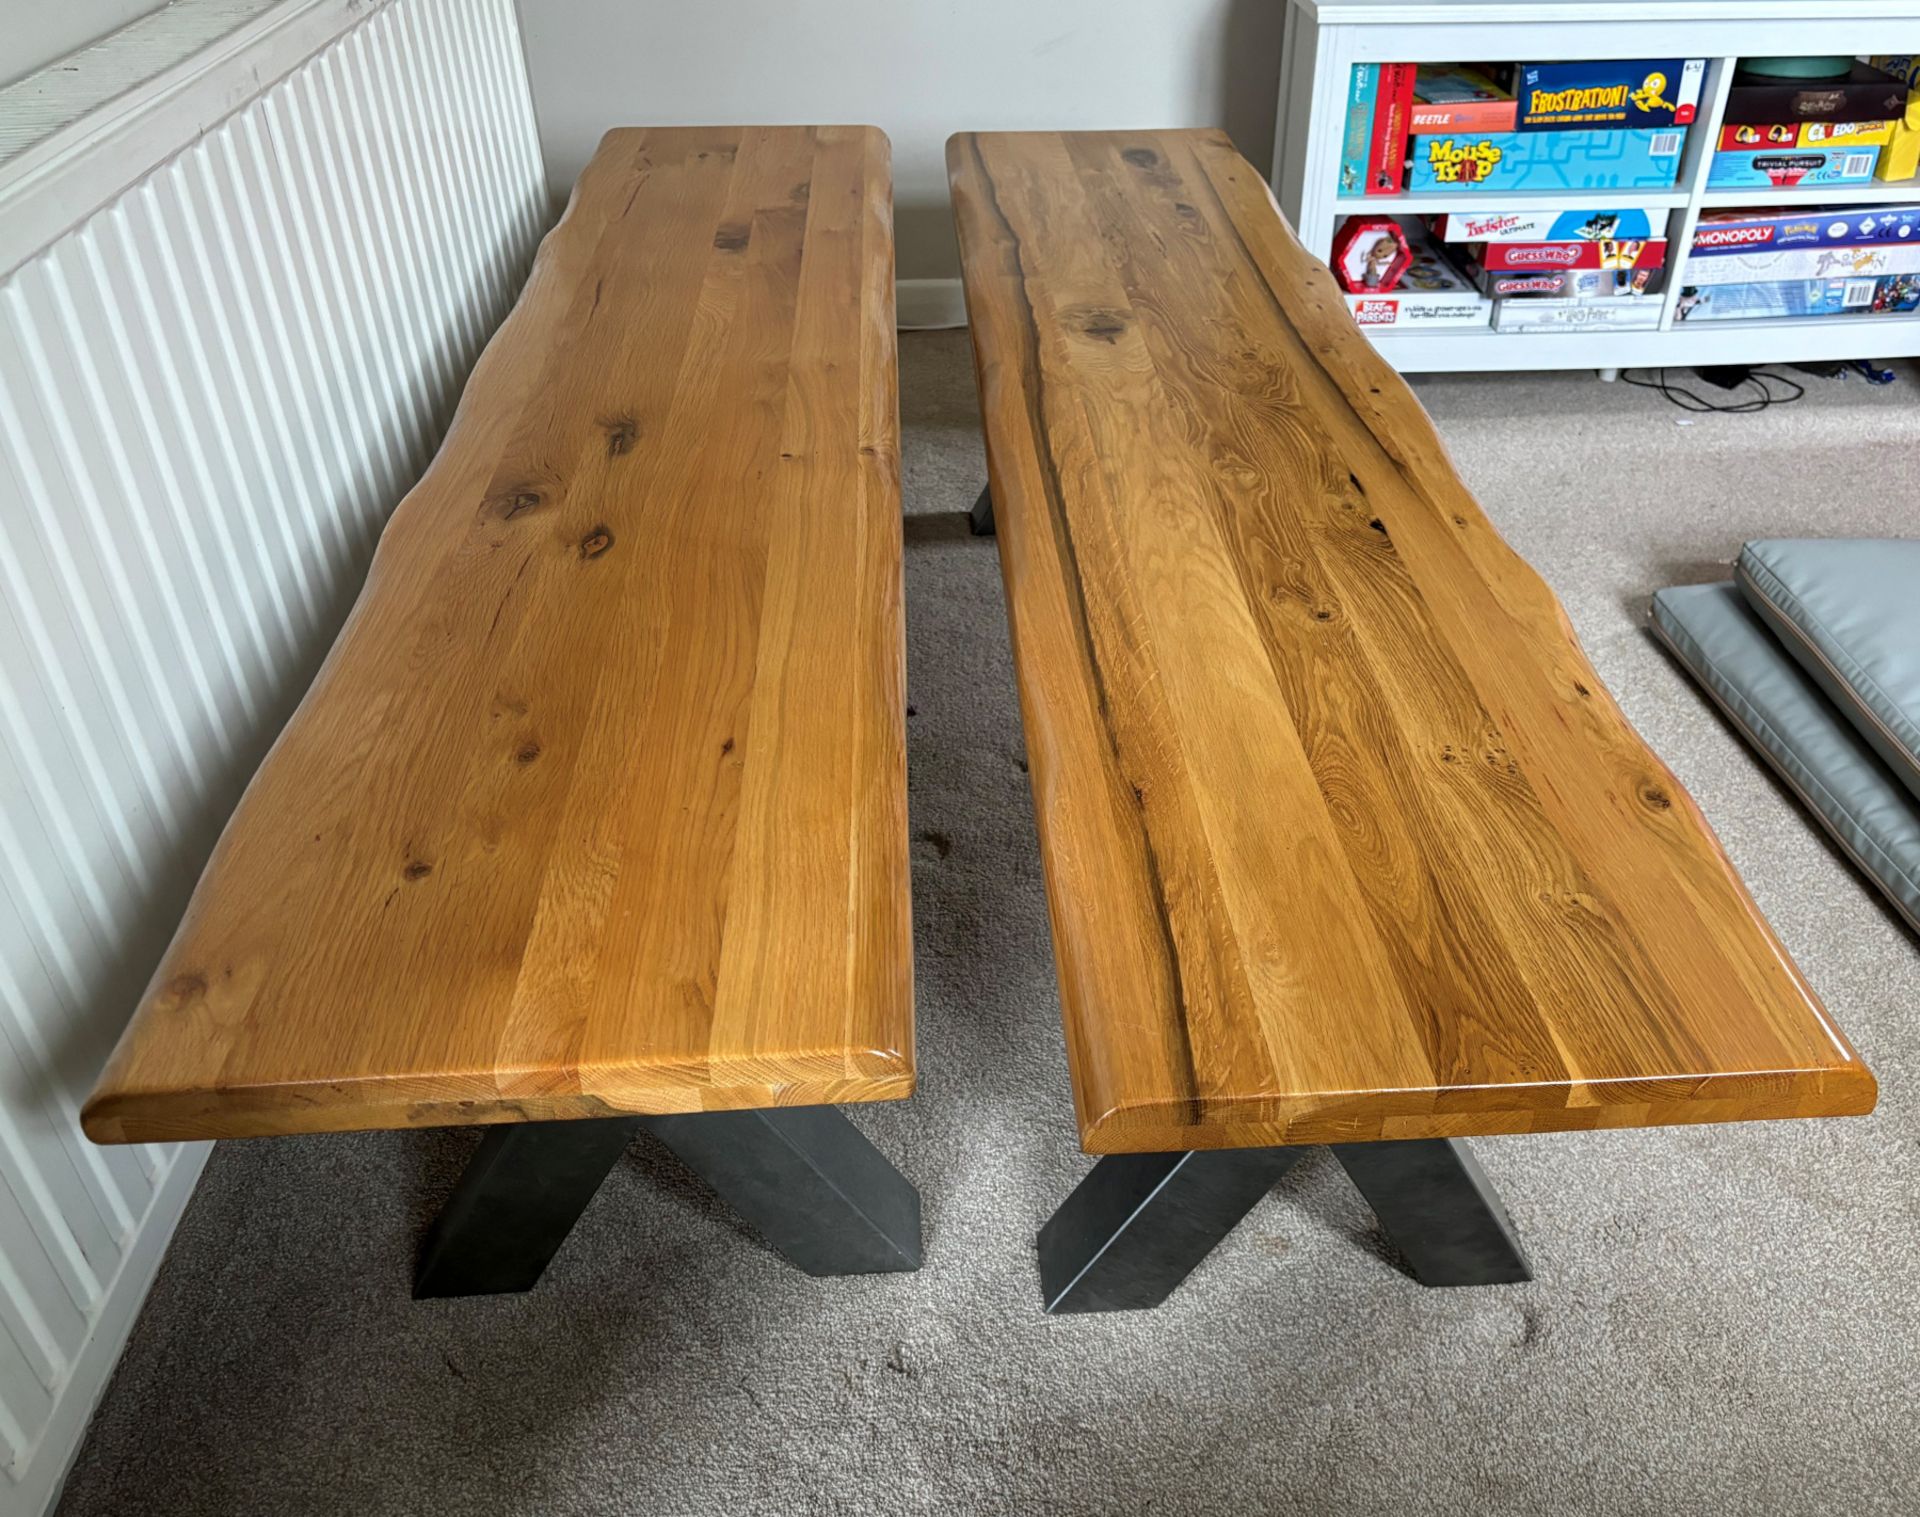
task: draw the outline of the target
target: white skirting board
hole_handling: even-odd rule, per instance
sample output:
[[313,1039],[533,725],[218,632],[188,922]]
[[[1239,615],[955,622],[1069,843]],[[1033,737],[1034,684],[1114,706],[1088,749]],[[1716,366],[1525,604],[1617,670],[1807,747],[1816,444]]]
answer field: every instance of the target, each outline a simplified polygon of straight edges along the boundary
[[[386,518],[429,461],[478,352],[513,303],[550,216],[513,0],[177,0],[80,56],[0,93],[0,1517],[38,1517],[52,1502],[207,1154],[203,1145],[96,1148],[78,1131],[77,1112],[167,941],[230,807],[334,638]],[[76,75],[107,98],[73,104]]]
[[958,278],[898,280],[896,284],[896,318],[899,329],[905,331],[963,328],[968,324],[962,286]]

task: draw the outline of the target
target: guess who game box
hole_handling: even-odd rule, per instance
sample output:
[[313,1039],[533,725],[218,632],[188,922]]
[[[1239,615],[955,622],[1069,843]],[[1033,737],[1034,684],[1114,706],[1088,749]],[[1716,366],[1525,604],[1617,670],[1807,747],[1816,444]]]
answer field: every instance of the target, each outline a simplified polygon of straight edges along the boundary
[[1448,134],[1414,137],[1410,146],[1410,191],[1525,191],[1630,188],[1671,189],[1679,171],[1684,131],[1668,128],[1528,131],[1471,136]]
[[1553,269],[1658,269],[1666,263],[1667,243],[1663,240],[1586,240],[1538,243],[1490,242],[1474,246],[1473,258],[1485,269],[1515,271]]
[[1517,129],[1522,132],[1689,126],[1695,120],[1704,78],[1705,59],[1659,59],[1630,61],[1533,63],[1520,65],[1516,73]]

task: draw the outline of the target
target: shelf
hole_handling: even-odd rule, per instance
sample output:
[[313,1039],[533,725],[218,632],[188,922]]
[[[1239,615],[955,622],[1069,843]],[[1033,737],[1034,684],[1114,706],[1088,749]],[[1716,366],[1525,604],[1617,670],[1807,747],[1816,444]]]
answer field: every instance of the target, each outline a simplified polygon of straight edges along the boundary
[[1815,359],[1920,357],[1920,314],[1733,320],[1629,332],[1586,331],[1529,333],[1497,332],[1490,327],[1448,332],[1399,332],[1378,328],[1361,328],[1398,370],[1407,373],[1532,369],[1687,367],[1702,364],[1782,362]]
[[1920,202],[1920,181],[1909,180],[1891,183],[1854,184],[1806,189],[1755,188],[1704,190],[1699,199],[1703,208],[1755,206],[1779,206],[1787,209],[1803,204],[1811,208],[1833,205],[1883,202],[1893,204]]
[[[1335,216],[1485,211],[1518,212],[1575,207],[1606,208],[1613,205],[1663,209],[1683,209],[1692,197],[1683,189],[1656,190],[1613,188],[1607,189],[1522,193],[1435,191],[1389,195],[1336,197],[1333,203]],[[1920,180],[1889,183],[1853,184],[1810,189],[1755,188],[1704,190],[1698,200],[1703,208],[1754,206],[1832,205],[1883,202],[1891,204],[1920,203]]]
[[[1592,0],[1288,0],[1290,65],[1282,69],[1273,187],[1278,204],[1311,254],[1327,258],[1340,217],[1421,213],[1547,213],[1619,205],[1672,213],[1667,233],[1675,254],[1660,302],[1664,327],[1631,331],[1362,328],[1379,353],[1403,372],[1645,368],[1865,357],[1920,358],[1920,315],[1759,318],[1683,324],[1674,320],[1685,277],[1685,254],[1700,214],[1724,208],[1774,206],[1795,217],[1873,205],[1920,206],[1920,180],[1792,189],[1708,189],[1706,182],[1740,53],[1881,52],[1893,47],[1913,0],[1850,0],[1844,17],[1817,16],[1789,0],[1626,0],[1627,13]],[[1621,57],[1615,33],[1595,25],[1602,17],[1635,14],[1633,56],[1706,58],[1697,119],[1690,125],[1676,184],[1664,189],[1596,188],[1507,193],[1480,185],[1376,196],[1335,194],[1351,63],[1473,57]]]
[[1335,216],[1370,214],[1402,214],[1496,210],[1507,213],[1579,208],[1637,207],[1651,209],[1677,209],[1689,204],[1687,191],[1676,188],[1663,190],[1620,188],[1593,189],[1528,193],[1455,191],[1405,192],[1389,195],[1337,197],[1333,203]]

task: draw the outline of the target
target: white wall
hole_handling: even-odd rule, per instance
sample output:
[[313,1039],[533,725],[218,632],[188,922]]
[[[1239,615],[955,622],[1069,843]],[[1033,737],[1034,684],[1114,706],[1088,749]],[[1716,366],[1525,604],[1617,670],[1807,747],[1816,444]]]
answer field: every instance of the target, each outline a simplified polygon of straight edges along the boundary
[[160,7],[164,0],[0,0],[0,88]]
[[898,269],[903,281],[957,274],[943,163],[944,139],[956,130],[1214,125],[1226,127],[1244,153],[1264,170],[1271,150],[1285,0],[518,0],[547,169],[555,192],[564,196],[605,129],[616,124],[859,122],[881,126],[894,143]]

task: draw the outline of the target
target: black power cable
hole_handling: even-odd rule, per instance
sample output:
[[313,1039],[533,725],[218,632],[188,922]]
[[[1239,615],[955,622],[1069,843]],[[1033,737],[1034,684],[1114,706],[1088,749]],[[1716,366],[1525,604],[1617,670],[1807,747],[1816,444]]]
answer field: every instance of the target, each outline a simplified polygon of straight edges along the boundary
[[[1633,377],[1635,371],[1623,369],[1619,375],[1621,382],[1657,392],[1671,404],[1689,412],[1715,414],[1754,414],[1777,404],[1788,404],[1805,396],[1805,387],[1785,375],[1755,370],[1728,391],[1729,401],[1721,403],[1668,382],[1666,368],[1649,371],[1656,377],[1649,379]],[[1747,386],[1753,386],[1759,393],[1736,399]],[[1785,387],[1784,392],[1771,389],[1769,381]]]

